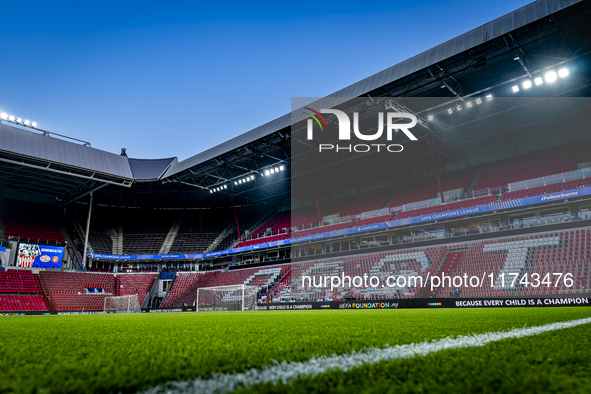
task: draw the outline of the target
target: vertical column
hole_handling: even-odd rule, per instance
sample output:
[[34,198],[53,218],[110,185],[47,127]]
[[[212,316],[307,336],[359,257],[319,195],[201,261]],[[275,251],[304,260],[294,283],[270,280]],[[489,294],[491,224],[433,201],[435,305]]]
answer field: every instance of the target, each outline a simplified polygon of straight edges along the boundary
[[89,209],[86,227],[85,238],[84,248],[83,255],[82,268],[85,269],[86,265],[87,254],[88,248],[88,244],[89,230],[91,218],[92,209],[93,197],[93,192],[91,192],[90,195]]

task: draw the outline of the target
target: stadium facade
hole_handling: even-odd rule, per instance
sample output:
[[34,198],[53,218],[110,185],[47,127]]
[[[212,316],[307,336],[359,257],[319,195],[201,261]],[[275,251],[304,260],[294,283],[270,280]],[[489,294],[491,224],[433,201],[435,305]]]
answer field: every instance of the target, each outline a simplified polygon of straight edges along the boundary
[[[257,286],[259,302],[267,308],[345,307],[358,308],[465,306],[500,306],[490,301],[496,297],[514,305],[587,305],[591,287],[591,224],[590,35],[591,3],[582,1],[537,1],[323,98],[293,99],[292,112],[190,158],[136,159],[95,149],[89,143],[43,131],[3,116],[0,126],[0,253],[3,269],[0,309],[16,311],[102,310],[105,297],[137,294],[143,308],[192,308],[199,288],[234,285]],[[338,145],[328,131],[339,127],[335,110],[348,115],[359,128],[373,131],[377,117],[390,112],[410,114],[416,121],[410,140],[408,133],[376,134],[375,141]],[[338,286],[302,285],[305,278],[342,277]],[[381,285],[394,278],[390,286],[355,286],[354,279],[365,275],[378,278]],[[365,152],[369,146],[400,146],[396,151]],[[480,278],[480,286],[464,286],[472,278]],[[531,286],[532,274],[538,274],[538,285]],[[468,279],[453,283],[455,276]]]

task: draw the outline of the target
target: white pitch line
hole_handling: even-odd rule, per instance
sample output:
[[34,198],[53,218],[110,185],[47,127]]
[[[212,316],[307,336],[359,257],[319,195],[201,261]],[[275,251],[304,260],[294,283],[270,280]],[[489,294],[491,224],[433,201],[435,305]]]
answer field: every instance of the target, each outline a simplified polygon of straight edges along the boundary
[[494,332],[430,341],[388,347],[380,349],[374,348],[338,355],[314,357],[307,361],[301,362],[283,362],[257,369],[253,369],[243,372],[223,374],[215,374],[209,379],[198,378],[194,380],[168,383],[148,389],[142,394],[168,394],[227,393],[238,389],[271,382],[275,384],[281,382],[285,383],[301,377],[314,377],[332,370],[347,371],[360,366],[398,359],[407,359],[419,356],[423,356],[443,350],[484,346],[489,343],[507,339],[520,338],[591,323],[591,318],[585,318],[566,322],[562,322],[528,328],[512,329],[508,331]]

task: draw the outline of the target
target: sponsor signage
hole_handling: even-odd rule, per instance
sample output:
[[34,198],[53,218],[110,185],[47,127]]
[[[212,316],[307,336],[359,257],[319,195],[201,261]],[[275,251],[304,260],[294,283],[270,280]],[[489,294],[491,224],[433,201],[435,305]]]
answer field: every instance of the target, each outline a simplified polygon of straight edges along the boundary
[[445,298],[380,300],[356,300],[321,302],[283,303],[258,304],[257,310],[297,310],[320,309],[369,309],[376,310],[410,308],[431,308],[435,307],[450,308],[483,308],[506,307],[545,307],[568,306],[590,306],[591,294],[574,294],[566,296],[554,296],[523,297],[519,298],[513,297],[483,298]]
[[63,259],[64,247],[32,244],[26,243],[19,243],[18,247],[17,266],[24,267],[49,268],[61,268]]
[[319,240],[338,236],[356,234],[371,231],[395,227],[469,215],[536,204],[563,199],[580,197],[584,196],[591,195],[591,187],[577,189],[545,195],[531,197],[450,211],[374,224],[366,226],[352,228],[300,237],[295,237],[278,241],[269,242],[226,250],[203,254],[177,255],[131,255],[125,256],[96,254],[92,256],[98,259],[121,260],[143,260],[166,259],[186,259],[207,258],[274,247],[288,245],[296,243]]

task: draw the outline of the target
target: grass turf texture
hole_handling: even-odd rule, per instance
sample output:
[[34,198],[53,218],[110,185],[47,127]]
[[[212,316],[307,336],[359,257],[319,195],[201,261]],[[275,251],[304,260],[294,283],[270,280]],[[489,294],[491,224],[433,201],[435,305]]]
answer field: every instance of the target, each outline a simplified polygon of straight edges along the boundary
[[[401,310],[378,310],[188,313],[2,317],[2,338],[0,342],[0,393],[10,392],[23,393],[45,392],[50,393],[131,392],[169,381],[211,376],[215,372],[234,372],[270,364],[274,361],[304,361],[315,355],[341,354],[370,347],[412,343],[452,336],[483,333],[570,320],[591,316],[591,309],[583,307],[569,308],[552,308]],[[487,371],[503,371],[489,369],[489,365],[502,366],[523,379],[523,372],[539,366],[539,376],[568,376],[570,381],[584,382],[583,378],[570,372],[582,369],[588,374],[591,357],[591,327],[583,326],[519,340],[508,340],[481,348],[448,351],[426,357],[363,367],[346,374],[331,372],[315,379],[302,379],[289,385],[257,387],[247,391],[353,391],[382,392],[391,386],[413,391],[424,386],[414,384],[427,379],[423,390],[435,391],[438,379],[469,379],[464,388],[478,387],[482,389]],[[474,374],[462,375],[467,366]],[[503,356],[485,349],[496,348]],[[561,353],[562,349],[571,349],[566,353]]]

